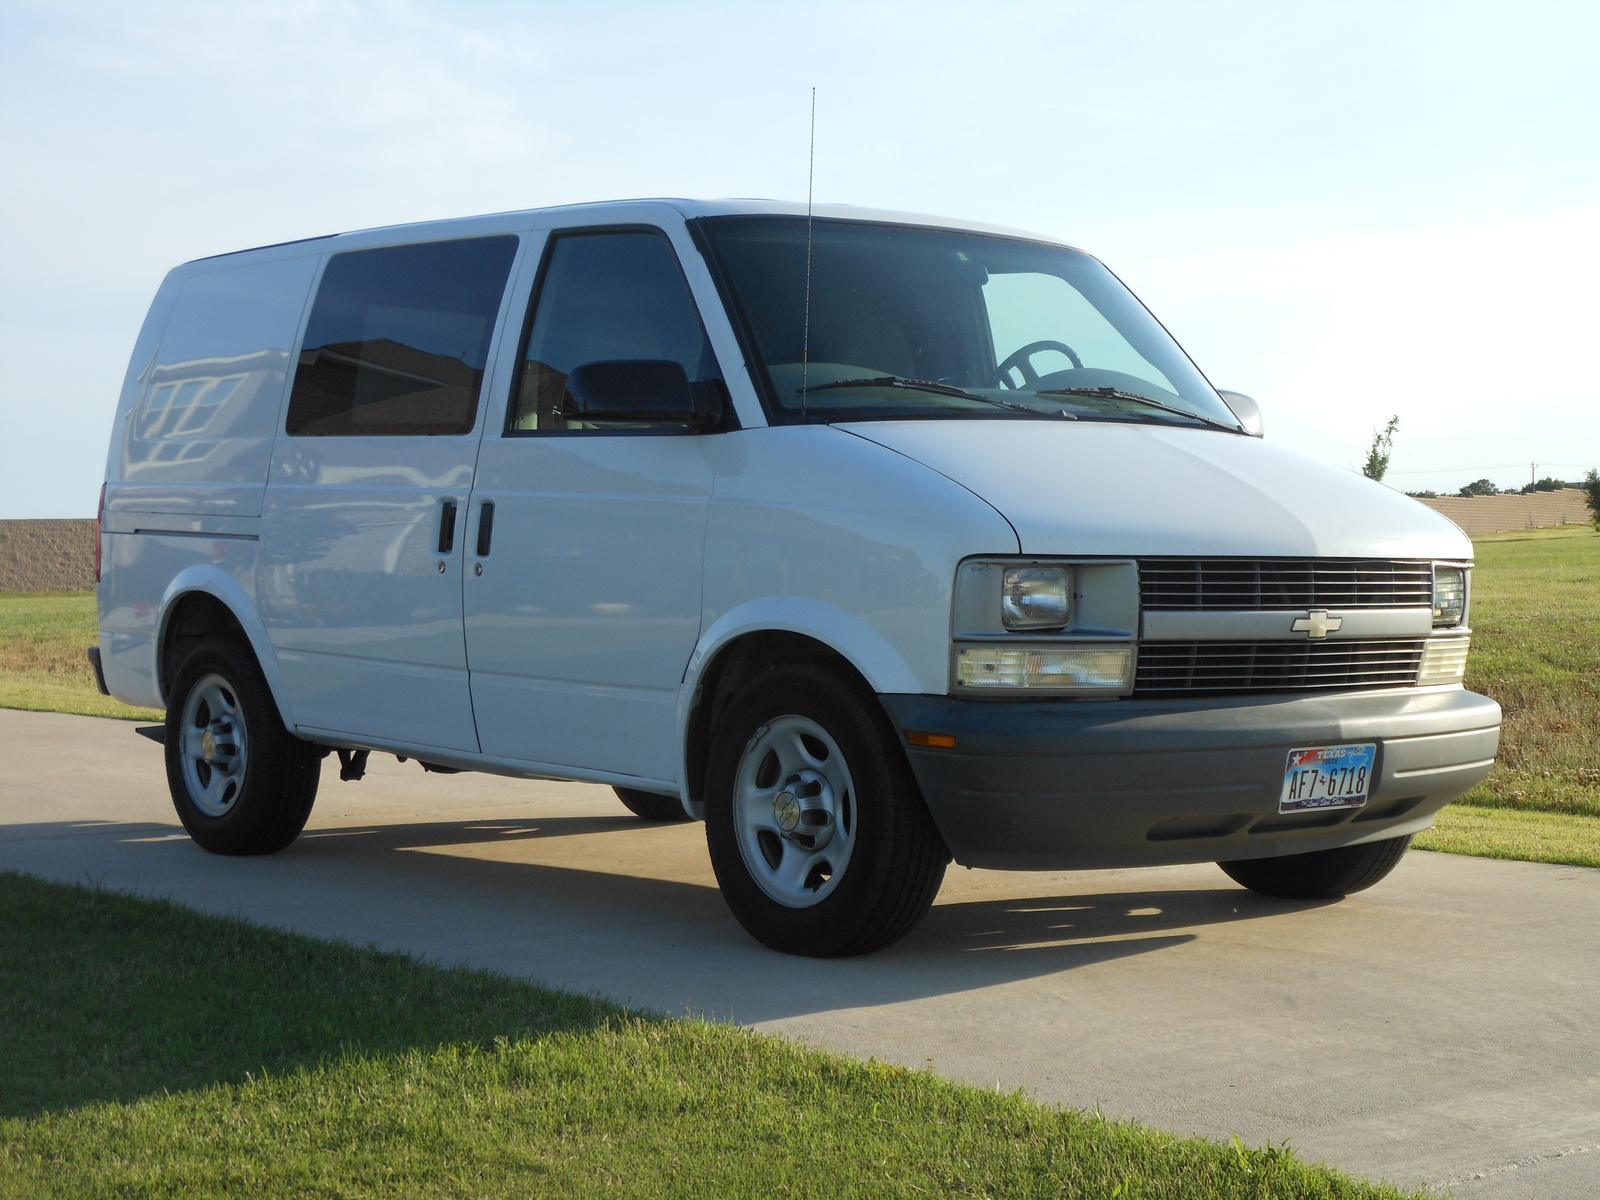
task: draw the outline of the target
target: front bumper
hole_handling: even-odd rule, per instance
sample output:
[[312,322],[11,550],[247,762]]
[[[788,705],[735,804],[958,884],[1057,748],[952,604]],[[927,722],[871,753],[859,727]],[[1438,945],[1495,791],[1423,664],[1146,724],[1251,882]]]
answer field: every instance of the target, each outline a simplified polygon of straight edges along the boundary
[[[905,747],[926,802],[957,862],[967,866],[1006,869],[1076,869],[1244,859],[1305,852],[1410,834],[1431,826],[1434,812],[1488,775],[1498,743],[1501,713],[1496,702],[1457,687],[1316,695],[1218,698],[1201,701],[979,701],[931,695],[891,694],[880,697],[898,730],[953,735],[955,748]],[[1289,749],[1376,741],[1376,781],[1364,808],[1278,814],[1277,806]]]

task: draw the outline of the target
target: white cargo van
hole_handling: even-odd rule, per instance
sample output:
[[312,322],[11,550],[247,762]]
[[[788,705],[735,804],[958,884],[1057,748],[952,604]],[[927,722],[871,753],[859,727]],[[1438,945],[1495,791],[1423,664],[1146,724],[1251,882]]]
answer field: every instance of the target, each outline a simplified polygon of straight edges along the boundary
[[223,855],[276,852],[301,832],[329,752],[356,779],[371,751],[412,758],[433,769],[604,782],[645,820],[704,819],[715,873],[738,920],[767,946],[812,955],[860,954],[904,936],[931,905],[947,863],[1026,870],[1215,861],[1238,883],[1273,896],[1336,897],[1381,879],[1440,807],[1486,775],[1498,743],[1499,707],[1463,689],[1472,546],[1453,524],[1400,494],[1265,441],[1249,398],[1215,391],[1151,315],[1097,259],[1044,238],[926,217],[759,202],[638,201],[521,212],[324,237],[190,262],[166,277],[138,339],[115,418],[103,501],[98,666],[110,695],[165,709],[166,771],[179,816],[197,843]]

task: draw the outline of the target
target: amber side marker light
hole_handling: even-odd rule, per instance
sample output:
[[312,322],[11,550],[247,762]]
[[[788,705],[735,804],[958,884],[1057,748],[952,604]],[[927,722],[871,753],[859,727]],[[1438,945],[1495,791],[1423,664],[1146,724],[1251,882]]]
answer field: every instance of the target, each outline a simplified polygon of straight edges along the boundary
[[931,748],[954,748],[956,744],[956,738],[952,735],[913,731],[907,731],[905,735],[907,741],[910,745]]

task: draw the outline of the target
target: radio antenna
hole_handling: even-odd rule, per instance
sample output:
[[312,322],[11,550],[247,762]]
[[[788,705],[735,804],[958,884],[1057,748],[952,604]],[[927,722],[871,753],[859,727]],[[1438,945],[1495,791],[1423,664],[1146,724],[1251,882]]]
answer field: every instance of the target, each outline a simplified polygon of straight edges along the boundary
[[804,291],[801,409],[802,423],[806,421],[806,410],[809,381],[809,340],[812,269],[814,173],[816,117],[816,88],[812,87],[811,94],[810,134],[808,169],[806,263]]

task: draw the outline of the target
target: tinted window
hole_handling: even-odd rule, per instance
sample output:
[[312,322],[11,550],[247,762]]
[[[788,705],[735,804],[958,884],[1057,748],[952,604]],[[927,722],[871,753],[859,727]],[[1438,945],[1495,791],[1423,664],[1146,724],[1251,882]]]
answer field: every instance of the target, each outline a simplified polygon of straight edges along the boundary
[[336,255],[329,261],[314,303],[296,373],[286,425],[288,434],[309,436],[440,435],[468,433],[473,427],[489,342],[517,244],[514,235],[357,251]]
[[669,360],[681,364],[692,383],[719,377],[715,359],[673,249],[665,236],[647,231],[559,235],[551,246],[538,292],[514,405],[508,419],[509,432],[585,427],[557,416],[568,373],[585,363],[624,360]]

